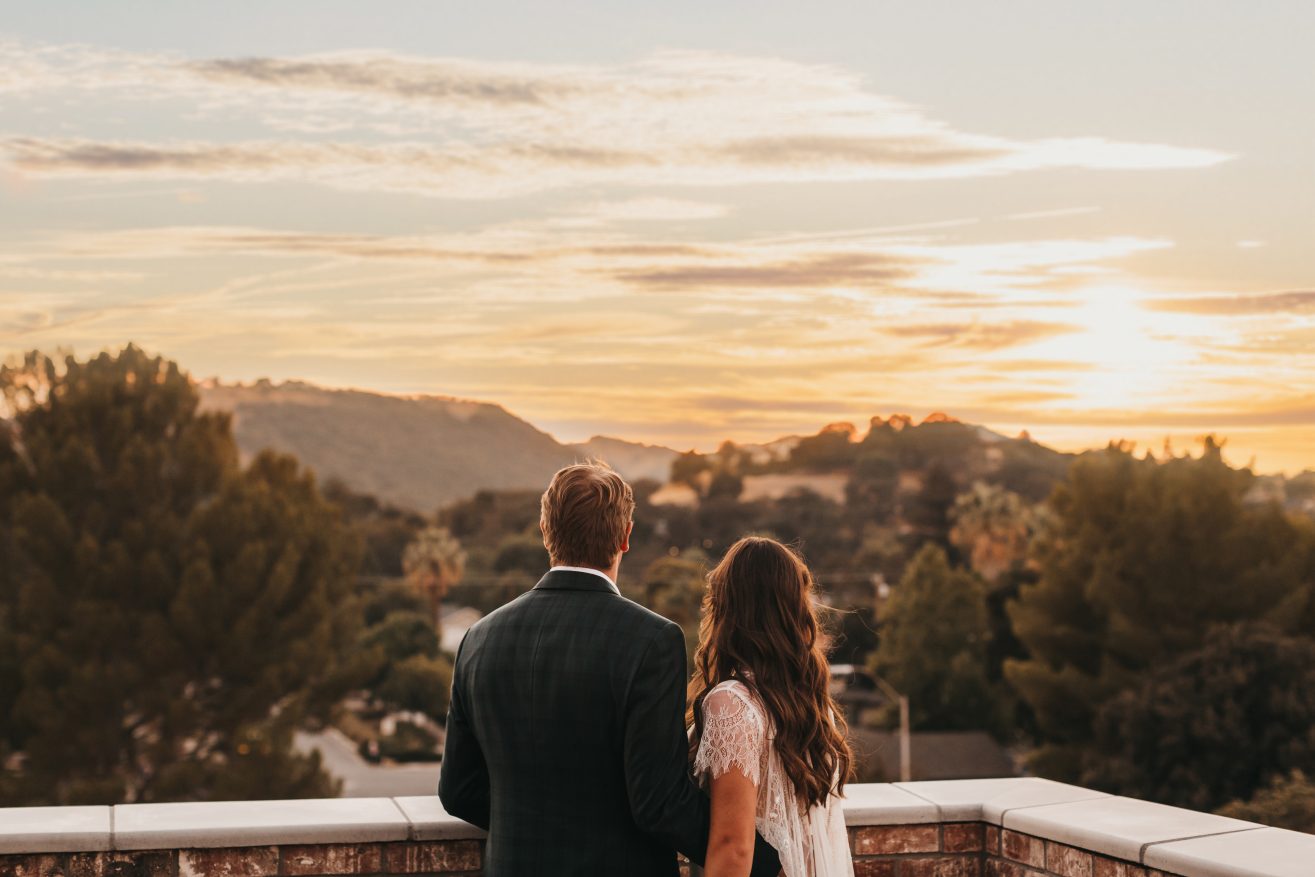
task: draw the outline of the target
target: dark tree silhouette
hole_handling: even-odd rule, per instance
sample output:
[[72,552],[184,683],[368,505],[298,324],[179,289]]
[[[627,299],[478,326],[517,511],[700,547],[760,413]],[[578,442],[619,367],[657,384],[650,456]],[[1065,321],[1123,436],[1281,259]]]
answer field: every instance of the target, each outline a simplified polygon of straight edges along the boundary
[[318,795],[333,791],[317,760],[291,752],[291,732],[307,715],[321,714],[358,675],[351,653],[360,617],[352,596],[358,550],[332,507],[293,459],[264,453],[241,470],[226,415],[200,413],[193,383],[177,366],[131,346],[118,353],[59,363],[38,353],[0,371],[0,395],[8,416],[0,445],[0,661],[0,736],[26,759],[3,793],[11,800],[37,804]]

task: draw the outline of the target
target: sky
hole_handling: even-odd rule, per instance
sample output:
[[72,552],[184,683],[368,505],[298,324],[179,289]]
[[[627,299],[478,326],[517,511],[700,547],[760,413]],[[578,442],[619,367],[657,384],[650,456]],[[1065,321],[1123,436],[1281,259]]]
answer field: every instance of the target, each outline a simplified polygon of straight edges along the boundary
[[600,433],[685,448],[814,432],[828,422],[937,411],[1068,450],[1133,440],[1141,449],[1191,451],[1207,432],[1224,437],[1229,461],[1267,472],[1315,468],[1315,85],[1309,63],[1315,5],[1305,2],[781,2],[388,2],[0,2],[0,357],[34,349],[89,355],[133,342],[178,361],[198,378],[298,380],[394,393],[447,395],[494,401],[568,442]]

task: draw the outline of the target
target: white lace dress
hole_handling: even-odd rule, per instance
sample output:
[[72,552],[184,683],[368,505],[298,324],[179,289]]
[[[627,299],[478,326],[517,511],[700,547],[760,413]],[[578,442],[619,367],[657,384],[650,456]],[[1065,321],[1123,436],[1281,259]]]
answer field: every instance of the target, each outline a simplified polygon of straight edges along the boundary
[[746,685],[733,679],[713,687],[703,700],[703,733],[695,756],[694,774],[706,789],[712,779],[736,768],[757,786],[756,829],[778,852],[785,877],[853,877],[854,873],[840,799],[836,794],[802,814],[790,780],[773,745],[774,731],[764,708]]

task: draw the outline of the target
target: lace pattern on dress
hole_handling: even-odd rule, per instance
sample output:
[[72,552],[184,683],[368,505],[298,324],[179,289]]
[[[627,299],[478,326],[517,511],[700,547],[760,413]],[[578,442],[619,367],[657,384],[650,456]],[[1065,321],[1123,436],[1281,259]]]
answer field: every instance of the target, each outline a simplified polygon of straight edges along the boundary
[[793,787],[773,747],[774,732],[765,710],[745,684],[733,679],[713,687],[703,700],[704,729],[694,760],[694,774],[706,787],[710,780],[736,768],[755,783],[759,792],[754,823],[758,832],[779,853],[784,877],[853,877],[854,873],[839,799],[833,795],[823,804],[802,813]]
[[748,698],[735,689],[719,686],[711,691],[702,702],[703,730],[694,765],[694,771],[697,776],[719,777],[736,768],[757,786],[761,783],[763,755],[765,750],[766,730],[761,717]]

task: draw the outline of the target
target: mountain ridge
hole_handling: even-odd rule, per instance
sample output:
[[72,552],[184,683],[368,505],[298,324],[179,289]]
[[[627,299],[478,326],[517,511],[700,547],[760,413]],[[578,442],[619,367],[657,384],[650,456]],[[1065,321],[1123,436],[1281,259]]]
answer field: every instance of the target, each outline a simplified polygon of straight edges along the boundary
[[[582,442],[564,443],[496,403],[438,394],[394,395],[359,389],[324,387],[303,381],[272,382],[263,379],[250,384],[229,384],[213,379],[197,384],[203,410],[229,411],[240,450],[246,460],[264,448],[294,454],[323,481],[337,480],[356,491],[368,493],[394,505],[426,512],[484,490],[540,489],[558,468],[587,459],[603,459],[629,480],[650,479],[666,483],[680,452],[665,446],[599,435]],[[736,447],[760,459],[786,460],[809,437],[795,435]],[[963,424],[983,444],[1030,442],[1026,435],[1015,440],[980,425]],[[909,416],[896,414],[887,421],[875,416],[871,424],[889,424],[899,429],[914,425]],[[825,426],[819,435],[838,430],[858,434],[851,423]],[[925,419],[923,423],[961,423],[939,412]]]

